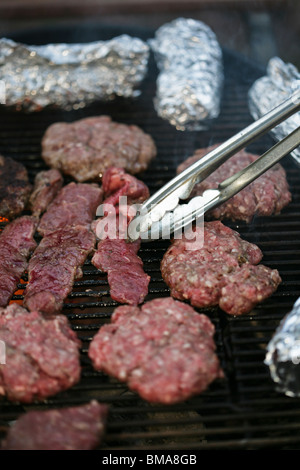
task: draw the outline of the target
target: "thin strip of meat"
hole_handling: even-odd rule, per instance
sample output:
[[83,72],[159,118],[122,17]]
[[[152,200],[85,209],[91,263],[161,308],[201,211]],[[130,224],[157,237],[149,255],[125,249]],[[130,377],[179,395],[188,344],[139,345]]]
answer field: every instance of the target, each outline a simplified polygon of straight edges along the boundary
[[25,403],[43,400],[71,387],[79,381],[81,372],[80,363],[80,349],[81,344],[74,331],[70,328],[67,317],[63,315],[57,315],[53,317],[45,317],[38,312],[29,312],[24,308],[15,303],[4,309],[0,309],[0,339],[5,345],[5,364],[0,364],[0,395],[6,396],[10,400]]
[[102,189],[97,185],[92,184],[78,183],[72,182],[62,188],[43,215],[38,226],[38,232],[43,236],[44,236],[59,229],[78,227],[90,228],[91,223],[94,219],[98,207],[102,201],[103,193]]
[[[116,226],[115,236],[113,239],[108,236],[98,243],[97,249],[92,259],[92,264],[103,272],[107,272],[111,298],[121,303],[127,303],[131,305],[137,305],[143,302],[148,292],[148,288],[151,277],[144,272],[142,259],[137,255],[140,245],[140,241],[133,243],[128,242],[125,238],[119,236],[118,225],[119,220],[117,215],[115,220]],[[127,210],[130,205],[134,203],[141,203],[149,197],[149,190],[145,184],[133,176],[126,174],[124,169],[112,167],[103,174],[103,187],[105,199],[102,205],[109,204],[113,206],[118,214],[120,197],[127,197]],[[103,219],[93,224],[93,228],[96,234],[100,234],[97,229],[97,224],[102,223]],[[129,214],[127,220],[131,220]]]
[[88,354],[95,369],[100,370],[126,383],[131,390],[136,392],[144,399],[150,402],[169,404],[178,403],[204,391],[215,379],[224,377],[216,352],[216,346],[214,340],[215,327],[207,316],[196,312],[190,305],[168,297],[148,301],[140,307],[127,305],[116,308],[111,319],[111,323],[101,327],[94,337],[89,347]]
[[39,311],[45,314],[56,314],[60,312],[63,306],[63,302],[72,290],[73,286],[75,280],[81,277],[82,273],[81,268],[89,254],[93,252],[96,241],[95,235],[90,230],[85,228],[75,229],[66,228],[65,230],[61,229],[49,234],[43,238],[31,258],[28,265],[28,283],[26,287],[23,304],[31,311]]
[[[207,219],[215,219],[222,220],[229,219],[234,221],[241,220],[249,223],[255,215],[262,216],[269,216],[279,214],[283,208],[287,206],[291,200],[291,195],[284,168],[279,163],[270,169],[241,191],[224,203],[208,212]],[[198,195],[202,195],[205,190],[217,188],[222,181],[243,169],[258,158],[257,155],[241,150],[224,163],[205,180],[195,185],[192,192],[191,197]],[[194,155],[185,160],[177,169],[177,173],[181,173],[185,169],[195,162],[199,160],[210,151],[218,146],[218,144],[204,149],[197,150]]]
[[29,204],[32,214],[37,217],[44,213],[57,194],[61,190],[63,183],[63,178],[61,174],[58,170],[54,169],[38,172],[35,178],[34,187],[29,200]]
[[24,216],[16,219],[9,223],[4,229],[0,237],[0,257],[1,261],[0,266],[0,307],[4,307],[7,306],[17,288],[18,283],[28,266],[28,259],[31,253],[37,247],[34,238],[35,231],[38,223],[37,219],[31,216]]
[[27,171],[24,165],[11,158],[0,155],[0,217],[6,218],[11,220],[20,215],[26,207],[32,190],[32,185],[30,184]]
[[28,267],[28,283],[25,290],[24,304],[28,309],[33,311],[37,310],[46,314],[58,314],[61,310],[65,299],[72,290],[75,279],[81,277],[82,273],[81,268],[89,254],[93,252],[97,240],[91,229],[91,223],[94,219],[97,208],[102,199],[102,189],[95,185],[70,183],[61,190],[42,217],[39,224],[38,229],[43,238],[31,258]]
[[93,399],[91,402],[86,404],[77,406],[44,410],[31,410],[21,415],[12,425],[2,443],[1,450],[93,450],[101,444],[106,428],[106,423],[108,411],[108,405],[100,403]]
[[161,270],[163,279],[170,288],[172,296],[177,299],[190,301],[192,305],[200,308],[205,307],[218,306],[227,313],[233,315],[241,315],[249,312],[259,303],[274,293],[281,281],[278,271],[259,264],[262,258],[262,252],[257,246],[241,239],[237,232],[224,225],[219,221],[211,221],[204,224],[203,246],[191,249],[190,233],[186,239],[185,235],[180,239],[173,240],[171,245],[165,253],[161,262]]

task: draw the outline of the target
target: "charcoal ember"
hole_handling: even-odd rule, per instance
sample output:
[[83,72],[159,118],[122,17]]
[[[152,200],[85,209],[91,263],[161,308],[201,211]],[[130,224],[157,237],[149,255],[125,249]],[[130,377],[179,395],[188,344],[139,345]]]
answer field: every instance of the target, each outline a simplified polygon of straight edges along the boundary
[[216,379],[224,377],[216,352],[214,340],[215,327],[206,315],[197,313],[191,306],[168,297],[145,302],[141,307],[133,306],[120,306],[115,309],[111,319],[111,323],[103,326],[94,337],[90,345],[88,353],[95,369],[103,371],[108,374],[127,384],[130,390],[137,392],[144,399],[153,403],[171,404],[180,402],[202,392]]
[[227,227],[220,221],[204,222],[203,243],[199,243],[195,248],[191,249],[191,239],[190,234],[185,234],[179,239],[174,239],[162,258],[161,265],[162,277],[170,289],[172,296],[177,299],[190,301],[193,306],[201,308],[217,306],[230,315],[240,315],[248,313],[258,304],[274,293],[281,282],[279,272],[266,266],[259,264],[262,258],[262,252],[257,246],[242,239],[237,232]]
[[49,167],[55,168],[72,177],[79,182],[98,181],[104,172],[111,166],[122,167],[128,172],[134,174],[144,171],[148,166],[150,162],[156,155],[156,146],[151,136],[135,125],[131,125],[115,122],[108,116],[93,116],[69,123],[65,122],[58,122],[49,126],[42,139],[42,157]]
[[[220,220],[229,219],[234,221],[241,220],[249,223],[253,220],[254,216],[269,216],[278,214],[290,203],[292,198],[287,179],[285,170],[280,164],[276,164],[270,169],[227,201],[219,206],[209,211],[206,215],[207,218]],[[241,150],[225,162],[203,181],[195,185],[191,193],[191,197],[202,195],[207,189],[217,189],[219,184],[226,179],[234,175],[245,168],[260,156]],[[196,150],[195,154],[180,164],[176,172],[179,174],[191,165],[202,158],[213,149],[217,148],[219,144],[202,149]]]
[[8,400],[15,402],[30,403],[43,400],[60,392],[68,389],[79,381],[81,372],[79,347],[81,343],[69,325],[67,317],[62,315],[46,318],[38,312],[29,312],[20,305],[14,303],[5,308],[0,308],[0,339],[5,346],[5,363],[0,365],[0,395],[6,396]]
[[2,450],[91,450],[101,445],[102,440],[105,433],[108,410],[108,406],[97,402],[95,399],[86,404],[77,406],[44,410],[34,410],[28,411],[20,416],[9,429],[1,447]]
[[19,283],[28,266],[28,260],[30,255],[36,247],[36,242],[34,238],[35,231],[38,223],[37,219],[31,216],[21,216],[12,221],[5,227],[0,236],[0,256],[1,260],[0,269],[0,307],[4,307],[7,306],[16,290]]
[[27,170],[24,165],[11,158],[0,155],[0,217],[6,218],[11,220],[20,215],[27,205],[32,190],[32,186],[29,181]]

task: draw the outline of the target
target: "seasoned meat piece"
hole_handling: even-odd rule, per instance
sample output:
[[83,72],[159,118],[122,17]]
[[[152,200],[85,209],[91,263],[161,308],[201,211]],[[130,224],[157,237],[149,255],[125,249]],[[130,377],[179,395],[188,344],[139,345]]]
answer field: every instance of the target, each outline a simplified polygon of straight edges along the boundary
[[29,403],[49,397],[69,388],[80,380],[80,371],[79,352],[80,342],[68,323],[67,317],[60,315],[47,319],[37,312],[30,312],[16,304],[12,304],[5,309],[0,309],[0,340],[4,342],[6,351],[6,363],[0,366],[0,395],[6,395],[9,400]]
[[148,187],[141,181],[135,177],[125,172],[124,168],[110,167],[104,174],[102,180],[102,186],[104,193],[106,204],[111,204],[114,206],[118,206],[120,197],[127,196],[127,205],[143,203],[150,195]]
[[20,163],[11,158],[0,155],[0,216],[11,220],[20,214],[25,209],[32,190],[32,186],[29,181],[26,168]]
[[45,314],[55,314],[60,312],[63,306],[64,299],[68,296],[72,289],[75,279],[82,276],[81,267],[89,254],[93,251],[96,241],[94,234],[90,230],[83,228],[78,229],[76,228],[72,229],[66,228],[65,230],[61,229],[49,234],[43,238],[31,258],[28,265],[28,283],[25,290],[24,300],[24,304],[30,311],[39,311]]
[[213,221],[204,223],[204,245],[198,249],[190,249],[190,235],[174,240],[164,255],[161,264],[162,277],[171,290],[171,295],[175,298],[182,300],[189,300],[195,307],[207,307],[219,305],[227,314],[238,315],[250,312],[256,304],[262,301],[275,292],[281,281],[278,271],[258,264],[261,260],[262,256],[261,250],[255,245],[241,239],[238,233],[225,226],[219,221]]
[[137,305],[143,302],[148,292],[148,288],[150,280],[150,276],[145,273],[143,267],[143,263],[141,259],[137,254],[140,243],[128,243],[123,239],[119,239],[111,240],[108,238],[99,242],[97,250],[92,259],[92,264],[102,271],[107,272],[111,298],[121,303],[127,303],[131,305]]
[[24,216],[16,219],[9,223],[4,229],[0,237],[0,256],[1,260],[0,267],[0,307],[6,307],[16,290],[21,277],[27,268],[29,255],[36,248],[36,243],[33,237],[37,226],[37,219],[30,216]]
[[156,155],[156,147],[152,138],[138,127],[133,125],[126,125],[112,121],[109,116],[98,116],[85,118],[71,123],[62,122],[54,123],[47,129],[42,141],[42,157],[50,167],[55,168],[72,177],[79,182],[92,181],[96,179],[108,168],[113,165],[124,168],[130,173],[135,174],[145,170],[150,162]]
[[[119,232],[119,221],[118,216],[120,207],[119,202],[119,197],[127,197],[125,224],[128,223],[131,217],[129,213],[128,208],[131,204],[140,203],[149,197],[149,191],[146,185],[135,177],[127,174],[122,168],[111,167],[104,173],[103,178],[104,201],[103,206],[110,204],[116,209],[116,219],[110,222],[116,224],[112,239],[109,234],[98,243],[97,250],[92,259],[92,264],[98,269],[102,271],[107,272],[111,298],[121,303],[127,303],[133,305],[137,305],[143,302],[148,292],[150,277],[144,272],[142,259],[137,254],[140,247],[140,241],[133,243],[128,242]],[[101,238],[99,231],[99,224],[105,223],[106,217],[92,223],[93,229],[98,237]],[[121,230],[127,229],[127,224],[126,227],[121,227]]]
[[63,184],[63,178],[61,174],[58,170],[52,169],[50,170],[42,171],[37,174],[35,178],[34,188],[29,200],[29,203],[32,214],[38,217],[47,209],[49,205],[57,194],[61,189]]
[[[268,216],[280,213],[283,208],[288,205],[291,200],[291,196],[284,168],[279,163],[270,169],[257,179],[223,204],[213,209],[207,213],[207,218],[223,220],[225,219],[238,220],[242,220],[248,222],[252,220],[254,215],[263,216]],[[217,188],[219,183],[243,169],[259,157],[242,150],[229,159],[207,178],[202,182],[195,185],[191,197],[198,195],[202,195],[205,190]],[[182,163],[178,168],[177,173],[180,173],[192,164],[200,159],[211,150],[217,147],[216,145],[203,149],[197,150],[195,154]]]
[[190,306],[185,303],[177,301],[171,298],[161,298],[149,301],[141,307],[120,306],[113,312],[111,324],[103,325],[94,337],[90,345],[88,354],[96,370],[101,370],[127,384],[130,389],[137,392],[144,399],[150,402],[169,404],[180,402],[205,390],[215,379],[224,377],[215,350],[214,335],[215,331],[214,326],[206,315],[199,314]]
[[69,228],[80,227],[89,228],[96,214],[97,209],[102,200],[102,189],[95,185],[89,184],[82,184],[72,182],[63,187],[43,215],[39,224],[38,229],[39,233],[43,236],[56,230]]
[[106,427],[106,422],[108,411],[108,406],[100,403],[93,399],[91,402],[83,405],[58,409],[38,410],[31,410],[21,415],[13,424],[9,430],[6,437],[2,443],[1,450],[92,450],[101,444]]

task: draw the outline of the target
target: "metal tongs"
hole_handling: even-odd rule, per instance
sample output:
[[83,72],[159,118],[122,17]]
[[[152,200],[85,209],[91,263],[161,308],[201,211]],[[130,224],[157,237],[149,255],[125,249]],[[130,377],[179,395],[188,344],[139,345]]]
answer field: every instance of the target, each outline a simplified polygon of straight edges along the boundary
[[191,199],[188,204],[180,204],[179,201],[188,199],[195,184],[199,183],[205,179],[223,163],[233,155],[283,121],[300,109],[300,90],[296,90],[288,99],[204,156],[166,184],[146,201],[139,209],[137,213],[128,226],[128,237],[132,242],[139,238],[143,241],[149,241],[160,238],[167,238],[173,233],[179,232],[203,215],[209,210],[223,203],[240,191],[269,169],[280,160],[300,145],[300,126],[253,162],[244,169],[220,183],[217,189],[210,189],[205,191],[202,196],[197,196]]

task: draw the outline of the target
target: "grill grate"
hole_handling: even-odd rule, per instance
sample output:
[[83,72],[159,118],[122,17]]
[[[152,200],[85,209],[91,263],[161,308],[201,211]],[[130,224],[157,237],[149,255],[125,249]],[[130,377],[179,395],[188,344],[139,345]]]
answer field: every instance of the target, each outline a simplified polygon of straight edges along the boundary
[[[207,391],[181,404],[169,406],[153,405],[145,402],[117,381],[93,370],[87,356],[88,345],[100,326],[107,322],[117,303],[110,298],[106,275],[99,273],[89,260],[84,264],[84,277],[75,283],[73,291],[66,301],[63,310],[83,344],[81,353],[82,369],[82,380],[70,390],[59,394],[42,403],[25,406],[2,400],[0,415],[0,439],[4,436],[10,421],[15,419],[26,410],[38,407],[42,409],[80,404],[94,398],[110,404],[107,433],[102,449],[201,449],[298,449],[300,444],[300,421],[299,400],[286,397],[277,393],[264,364],[265,348],[283,315],[288,312],[299,295],[298,288],[300,280],[300,221],[299,170],[290,158],[284,158],[284,164],[294,199],[281,215],[271,218],[257,218],[250,224],[230,224],[246,239],[259,245],[264,254],[263,263],[279,270],[283,281],[276,293],[248,315],[240,318],[229,317],[217,309],[204,310],[216,326],[216,341],[220,360],[226,375],[226,380],[213,383]],[[177,165],[197,148],[225,140],[251,122],[247,106],[247,92],[253,81],[264,73],[256,65],[230,51],[224,50],[225,80],[221,115],[206,132],[180,132],[158,118],[153,108],[156,68],[152,57],[149,72],[144,82],[141,96],[136,100],[119,100],[108,103],[98,103],[75,112],[45,111],[35,115],[16,114],[2,109],[0,113],[0,153],[25,163],[32,181],[37,171],[47,168],[40,157],[40,142],[45,129],[53,122],[64,120],[70,121],[98,114],[108,114],[116,121],[137,124],[153,136],[158,148],[158,157],[141,177],[149,187],[152,193],[174,176]],[[159,266],[162,256],[168,245],[168,241],[157,241],[142,245],[140,252],[146,270],[151,276],[149,295],[146,300],[169,295],[169,291],[161,277]],[[68,28],[54,31],[34,32],[13,38],[25,42],[39,44],[41,36],[44,42],[75,40]],[[105,39],[124,32],[124,28],[120,30],[95,26],[91,29],[82,27],[83,40]],[[266,136],[251,146],[252,150],[261,153],[273,142]],[[13,300],[22,301],[22,290],[26,281],[25,276]],[[125,31],[141,37],[151,37],[152,31]]]

